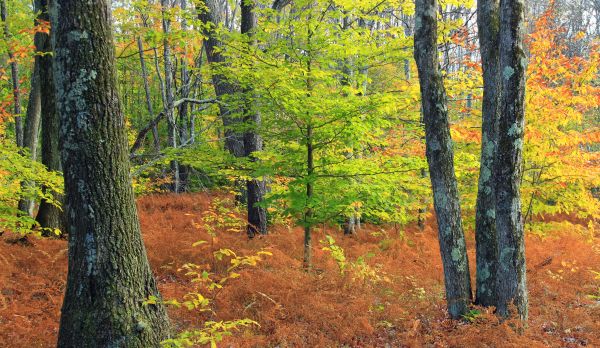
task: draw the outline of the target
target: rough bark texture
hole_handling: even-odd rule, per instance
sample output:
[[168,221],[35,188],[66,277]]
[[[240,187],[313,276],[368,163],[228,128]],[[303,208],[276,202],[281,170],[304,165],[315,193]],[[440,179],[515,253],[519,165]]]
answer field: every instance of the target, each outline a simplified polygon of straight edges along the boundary
[[84,1],[57,0],[52,12],[52,24],[55,31],[55,55],[54,74],[60,123],[61,156],[64,167],[66,202],[69,231],[69,266],[66,292],[62,310],[58,342],[58,347],[158,347],[161,340],[167,338],[169,330],[168,319],[163,305],[143,305],[143,301],[151,296],[160,297],[146,255],[141,236],[130,178],[125,123],[118,98],[110,4],[108,0]]
[[453,147],[450,132],[447,111],[447,98],[443,84],[442,76],[439,70],[437,43],[437,0],[416,0],[415,48],[415,59],[417,63],[421,92],[426,138],[426,152],[434,198],[434,205],[438,224],[440,248],[444,270],[446,294],[448,310],[451,317],[457,319],[467,312],[471,299],[471,293],[469,267],[461,219],[461,213],[453,162]]
[[[36,44],[37,50],[44,53],[40,56],[38,60],[40,88],[41,92],[41,117],[42,121],[41,144],[41,158],[42,162],[49,170],[56,171],[61,171],[59,143],[59,122],[56,108],[55,89],[53,77],[53,70],[52,45],[49,35],[44,34],[37,37]],[[40,204],[36,219],[40,225],[44,230],[44,234],[49,235],[53,229],[65,230],[65,225],[64,217],[60,209],[43,199]],[[48,10],[52,2],[51,0],[36,0],[41,11],[39,17],[41,20],[50,21]],[[55,197],[60,200],[60,197]]]
[[497,313],[504,318],[510,315],[510,305],[515,304],[520,319],[527,320],[528,304],[526,282],[526,269],[520,191],[524,127],[524,106],[526,58],[523,48],[523,35],[524,5],[522,0],[502,0],[500,7],[500,33],[499,37],[501,96],[499,103],[498,140],[497,156],[495,163],[496,224],[499,256],[496,284],[498,296]]
[[[21,114],[21,95],[19,79],[19,68],[13,52],[9,45],[7,50],[10,63],[12,87],[13,91],[13,108],[15,119],[15,128],[16,142],[17,146],[22,147],[23,145],[23,124]],[[9,30],[9,26],[7,20],[7,11],[6,0],[0,0],[0,20],[2,21],[4,37],[7,41],[11,38],[11,34]]]
[[[251,239],[257,234],[267,234],[267,217],[266,208],[257,206],[263,200],[266,190],[265,180],[253,179],[246,181],[247,197],[247,212],[248,217],[247,234]],[[246,106],[244,112],[244,120],[247,124],[248,128],[245,132],[243,137],[244,143],[245,156],[249,157],[252,161],[257,161],[253,154],[254,152],[262,151],[263,145],[262,137],[257,132],[257,128],[261,122],[261,118],[259,113],[253,109],[251,100],[246,100]],[[242,1],[241,10],[241,33],[248,35],[248,39],[252,40],[253,31],[255,30],[257,21],[255,14],[255,4],[253,0],[251,1]],[[251,91],[245,91],[249,99],[252,94]]]
[[499,20],[499,0],[478,0],[477,17],[484,86],[482,108],[482,141],[479,179],[477,200],[475,233],[476,239],[476,304],[484,306],[496,306],[495,278],[497,265],[497,245],[495,219],[496,214],[494,180],[494,159],[496,155],[497,129],[499,87],[498,72],[499,57],[498,48]]

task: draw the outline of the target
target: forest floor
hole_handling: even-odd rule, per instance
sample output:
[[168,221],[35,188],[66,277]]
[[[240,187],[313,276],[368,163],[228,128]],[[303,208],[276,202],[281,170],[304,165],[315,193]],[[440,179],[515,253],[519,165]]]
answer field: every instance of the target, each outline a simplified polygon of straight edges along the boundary
[[[190,262],[212,268],[211,272],[224,275],[227,260],[217,261],[211,255],[209,249],[230,248],[240,255],[252,255],[261,250],[272,252],[257,264],[239,269],[240,278],[229,280],[222,289],[206,295],[214,300],[212,313],[199,313],[182,308],[169,309],[173,326],[178,330],[200,327],[205,320],[253,319],[261,325],[242,329],[223,342],[222,347],[557,347],[600,346],[600,299],[600,283],[593,271],[600,271],[600,236],[586,236],[565,230],[552,233],[552,237],[527,236],[526,240],[530,307],[529,327],[522,331],[511,321],[499,323],[493,315],[485,311],[470,317],[471,323],[447,320],[443,295],[443,278],[435,227],[431,218],[422,232],[412,225],[399,229],[367,226],[354,237],[343,237],[336,228],[316,229],[314,239],[314,271],[308,274],[302,270],[302,234],[300,229],[276,226],[269,236],[248,241],[243,232],[219,231],[213,242],[193,247],[193,242],[210,240],[202,220],[216,195],[201,194],[147,196],[138,201],[142,229],[150,261],[165,299],[181,298],[199,286],[177,268]],[[67,268],[67,241],[30,238],[31,244],[13,243],[16,236],[6,233],[0,239],[0,347],[55,347]],[[341,275],[337,264],[319,242],[330,233],[345,251],[348,265],[345,275]],[[468,233],[471,267],[474,266],[474,245],[472,233]],[[359,256],[371,267],[360,267]]]

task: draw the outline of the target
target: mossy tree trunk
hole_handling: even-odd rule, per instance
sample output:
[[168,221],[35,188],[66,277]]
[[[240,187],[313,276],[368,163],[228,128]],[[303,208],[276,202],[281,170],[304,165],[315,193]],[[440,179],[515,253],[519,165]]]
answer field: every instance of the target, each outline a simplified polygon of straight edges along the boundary
[[55,37],[54,76],[60,125],[61,157],[64,169],[69,236],[69,262],[66,292],[63,304],[58,341],[58,347],[158,347],[161,341],[169,336],[169,324],[165,309],[161,304],[143,306],[143,301],[151,296],[160,297],[147,258],[141,235],[129,174],[129,164],[125,122],[118,99],[110,0],[86,1],[57,0],[52,10],[52,25]]
[[494,160],[496,153],[499,87],[498,72],[499,57],[498,46],[499,22],[499,0],[478,0],[477,9],[478,32],[482,62],[484,86],[482,108],[482,139],[480,169],[477,199],[475,232],[476,242],[476,290],[475,303],[484,306],[496,306],[495,278],[497,266],[497,241],[495,221],[496,211],[494,180]]
[[434,204],[438,225],[440,247],[444,271],[447,306],[451,318],[457,319],[467,312],[471,301],[471,293],[469,265],[461,219],[461,213],[453,161],[453,148],[448,119],[447,99],[442,76],[439,69],[437,41],[437,13],[438,5],[436,0],[416,0],[415,40],[415,59],[417,64],[420,83],[426,138],[426,152],[434,198]]
[[494,164],[495,175],[496,223],[499,256],[496,283],[498,297],[497,311],[500,316],[507,317],[511,315],[510,306],[514,304],[521,319],[526,320],[528,313],[528,303],[526,283],[526,270],[524,236],[520,191],[520,185],[522,173],[522,162],[524,127],[524,110],[526,58],[523,48],[524,4],[523,0],[502,0],[500,4],[500,26],[499,41],[500,61],[499,70],[501,91],[499,105],[498,135],[497,156]]

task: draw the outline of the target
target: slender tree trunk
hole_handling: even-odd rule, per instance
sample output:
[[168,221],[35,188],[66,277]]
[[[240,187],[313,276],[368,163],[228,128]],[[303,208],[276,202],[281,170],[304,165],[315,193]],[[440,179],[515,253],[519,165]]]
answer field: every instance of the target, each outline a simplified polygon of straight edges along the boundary
[[[145,98],[148,111],[150,116],[154,118],[154,112],[151,97],[151,93],[149,84],[148,79],[148,74],[146,65],[145,60],[143,43],[141,37],[138,36],[137,39],[138,50],[139,52],[140,64],[142,72],[142,76],[144,84]],[[157,125],[153,125],[152,130],[153,137],[154,143],[154,148],[156,153],[160,152],[160,139]]]
[[[31,78],[30,89],[25,121],[23,145],[29,150],[29,155],[32,162],[36,161],[39,136],[39,130],[41,118],[41,104],[39,80],[39,68],[38,57],[36,57]],[[34,200],[30,199],[20,199],[18,206],[20,211],[30,216],[33,216]],[[24,182],[20,185],[25,189],[34,185],[32,182]],[[37,35],[42,33],[35,33]]]
[[514,304],[521,319],[526,321],[528,314],[528,300],[526,282],[526,268],[520,190],[524,127],[524,107],[526,58],[523,48],[524,5],[522,0],[502,0],[500,7],[500,32],[499,36],[501,97],[499,104],[498,139],[497,155],[494,165],[495,170],[496,220],[499,259],[496,283],[498,296],[497,311],[501,317],[511,316],[510,305]]
[[55,56],[54,73],[58,108],[61,123],[60,136],[65,179],[66,205],[69,228],[69,266],[66,292],[62,310],[58,342],[58,347],[156,347],[169,335],[169,324],[163,304],[144,305],[143,301],[151,296],[160,297],[147,258],[141,235],[130,177],[125,121],[118,98],[110,4],[109,0],[85,1],[57,0],[53,11],[52,22],[55,38]]
[[453,161],[453,147],[450,132],[447,111],[447,98],[442,77],[439,68],[437,42],[437,0],[416,0],[415,50],[415,59],[417,63],[421,91],[426,137],[426,152],[434,198],[434,205],[438,223],[440,247],[444,269],[446,293],[448,310],[451,318],[457,319],[467,312],[471,299],[470,277],[468,259],[462,225],[459,199]]
[[[36,45],[38,51],[43,52],[38,58],[38,68],[41,96],[41,117],[42,121],[41,144],[41,159],[43,164],[51,171],[61,171],[61,166],[59,144],[59,121],[56,107],[55,92],[55,88],[53,76],[53,69],[52,46],[50,35],[46,34],[42,34],[38,38]],[[65,232],[65,225],[64,217],[60,209],[46,200],[42,200],[40,204],[36,219],[42,228],[45,235],[51,235],[54,228]],[[40,13],[39,18],[45,21],[50,21],[48,10],[52,2],[51,0],[35,0],[39,2]],[[55,197],[56,200],[62,200],[62,197]]]
[[[166,116],[168,123],[168,140],[169,144],[173,149],[177,148],[177,127],[174,113],[173,68],[169,36],[171,31],[171,21],[168,17],[167,11],[171,8],[170,0],[161,0],[162,12],[162,24],[165,37],[163,41],[164,49],[163,53],[164,57],[165,88],[166,104],[165,106]],[[180,189],[179,166],[178,162],[174,160],[170,163],[173,179],[172,191],[178,193]]]
[[[186,144],[190,140],[189,121],[191,116],[189,111],[190,107],[189,103],[184,102],[178,107],[179,117],[179,138],[180,144]],[[181,77],[181,99],[189,98],[190,94],[191,86],[190,87],[191,81],[187,61],[184,56],[181,60],[181,67],[180,71]],[[182,192],[189,190],[189,177],[191,169],[190,166],[179,164],[179,175],[180,185],[179,190]],[[182,31],[188,31],[188,25],[185,15],[181,22],[181,27]],[[180,8],[185,12],[187,9],[187,0],[180,0]],[[188,51],[185,47],[183,51]]]
[[[7,51],[8,51],[9,63],[11,71],[11,77],[13,93],[13,110],[15,118],[15,126],[16,142],[17,146],[22,147],[24,146],[23,139],[24,136],[23,131],[23,123],[21,115],[21,96],[19,76],[19,68],[13,52],[9,44]],[[7,20],[7,11],[6,0],[0,0],[0,20],[2,21],[5,40],[9,40],[12,36],[10,32]]]
[[499,0],[478,0],[477,17],[484,86],[482,108],[482,139],[480,169],[477,199],[475,235],[476,239],[476,304],[484,306],[495,306],[497,301],[495,285],[498,252],[495,220],[496,214],[494,167],[494,160],[496,156],[497,128],[499,88],[498,72],[499,56],[498,48],[499,20]]
[[305,270],[310,271],[312,268],[312,231],[313,217],[312,200],[314,192],[313,182],[311,181],[314,173],[314,160],[313,137],[313,130],[310,124],[307,127],[306,137],[307,163],[307,171],[306,194],[307,206],[304,218],[304,253],[303,266]]
[[[267,234],[267,214],[265,208],[258,205],[263,201],[266,190],[265,181],[255,178],[246,181],[247,195],[247,213],[248,217],[247,234],[251,239],[257,234]],[[251,100],[246,100],[244,114],[244,120],[247,124],[248,129],[244,132],[244,155],[254,162],[258,159],[252,155],[256,152],[262,151],[263,142],[261,137],[258,133],[258,128],[261,122],[261,118],[259,112],[253,109]],[[253,46],[253,33],[256,28],[255,2],[253,1],[242,1],[241,10],[241,33],[248,35],[249,45]],[[252,91],[246,90],[246,98],[251,98]]]

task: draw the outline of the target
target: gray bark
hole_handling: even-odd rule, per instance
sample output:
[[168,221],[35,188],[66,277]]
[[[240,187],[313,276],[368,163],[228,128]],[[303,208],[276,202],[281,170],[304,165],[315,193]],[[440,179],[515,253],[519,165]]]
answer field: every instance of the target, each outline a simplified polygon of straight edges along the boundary
[[[145,98],[148,111],[150,116],[153,117],[154,115],[153,105],[152,104],[150,88],[148,80],[148,74],[146,65],[145,60],[143,44],[141,37],[138,36],[137,39],[138,50],[139,52],[140,64],[142,72],[142,76],[144,84]],[[154,148],[156,153],[160,153],[160,141],[157,124],[154,124],[152,128],[153,140]]]
[[129,176],[129,165],[125,122],[118,97],[110,0],[84,1],[57,0],[52,9],[52,25],[55,37],[54,76],[60,124],[61,156],[64,167],[66,202],[69,231],[69,266],[65,298],[63,303],[58,342],[58,347],[156,347],[169,335],[169,325],[165,309],[161,304],[143,305],[143,301],[151,296],[160,297],[146,255],[141,236],[133,192]]
[[[24,138],[23,129],[23,123],[21,115],[21,95],[19,79],[19,69],[18,64],[10,47],[7,48],[8,56],[10,61],[11,77],[13,93],[13,110],[15,118],[15,127],[16,143],[18,147],[23,147],[23,136]],[[8,40],[11,36],[7,19],[7,11],[6,0],[0,0],[0,22],[2,20],[4,37]]]
[[[44,53],[38,57],[38,67],[41,95],[41,117],[42,121],[41,142],[41,159],[43,164],[51,171],[60,171],[61,167],[59,147],[59,122],[56,108],[55,89],[53,74],[53,59],[51,53],[52,51],[50,35],[44,34],[37,37],[36,45],[37,50]],[[57,229],[64,231],[64,217],[60,209],[46,200],[42,200],[40,204],[36,219],[43,229],[45,235],[50,235],[52,230]],[[52,2],[51,0],[36,0],[36,7],[40,9],[40,13],[39,18],[46,21],[50,21],[48,10]],[[59,201],[62,197],[54,197]]]
[[495,171],[496,223],[499,257],[496,284],[498,296],[497,313],[504,318],[510,316],[510,305],[515,304],[520,319],[527,320],[528,304],[526,281],[526,269],[520,189],[522,170],[522,161],[524,126],[524,108],[526,57],[523,48],[524,5],[522,0],[502,0],[500,7],[500,32],[499,37],[501,96],[499,103],[498,140],[497,155],[494,165]]
[[[254,178],[246,181],[247,197],[247,214],[248,218],[247,233],[250,239],[257,234],[267,234],[267,213],[265,208],[258,205],[263,201],[266,190],[266,185],[264,180]],[[245,155],[252,161],[258,160],[252,154],[262,150],[263,146],[263,141],[257,129],[260,126],[261,120],[260,114],[252,107],[252,101],[246,99],[244,114],[244,122],[246,122],[248,128],[243,135]],[[241,33],[247,35],[249,41],[249,45],[253,45],[253,33],[256,28],[257,20],[255,13],[255,9],[256,5],[254,0],[250,1],[242,0],[241,9]],[[252,91],[246,90],[246,98],[251,98]]]
[[[38,68],[39,69],[38,57],[36,57],[31,78],[30,89],[26,114],[24,130],[23,146],[29,150],[29,157],[32,162],[36,161],[39,136],[39,132],[41,117],[41,103]],[[25,214],[33,217],[34,200],[30,199],[21,199],[18,204],[19,210]],[[22,184],[23,188],[29,187],[34,184],[30,182],[23,182]],[[42,33],[36,33],[37,35]]]
[[438,225],[440,247],[444,271],[447,303],[450,318],[457,319],[467,312],[471,299],[471,290],[468,258],[462,225],[460,207],[453,161],[453,148],[448,119],[447,98],[441,74],[439,68],[437,42],[437,0],[416,0],[415,43],[415,59],[417,64],[420,83],[426,138],[426,152],[434,198],[434,204]]
[[475,232],[476,240],[476,304],[484,306],[496,306],[495,278],[497,265],[497,255],[495,191],[494,184],[494,159],[496,155],[497,129],[499,87],[498,72],[499,57],[498,46],[499,22],[499,0],[479,0],[477,12],[478,31],[482,63],[484,84],[482,108],[482,132],[480,169],[477,199]]
[[[200,10],[198,15],[200,20],[205,23],[209,23],[213,28],[206,29],[204,33],[206,37],[204,44],[209,64],[221,64],[225,62],[225,58],[219,51],[222,44],[216,36],[214,28],[223,23],[218,5],[215,0],[205,0],[204,2],[209,11]],[[238,130],[240,124],[243,120],[239,117],[235,117],[236,110],[232,110],[225,103],[219,104],[220,113],[225,130],[225,146],[228,151],[236,157],[241,157],[245,156],[243,133]],[[218,73],[212,73],[212,80],[218,100],[238,92],[238,88],[224,76]]]
[[[170,44],[169,35],[171,31],[171,22],[166,13],[171,7],[169,0],[161,0],[162,12],[162,25],[165,37],[163,41],[164,48],[163,52],[165,80],[165,90],[166,104],[165,106],[166,118],[168,122],[168,138],[169,146],[177,149],[177,128],[174,114],[173,67]],[[170,164],[173,177],[172,191],[178,193],[180,188],[179,167],[178,162],[173,160]]]

